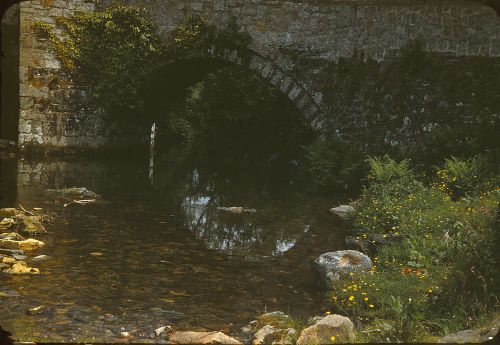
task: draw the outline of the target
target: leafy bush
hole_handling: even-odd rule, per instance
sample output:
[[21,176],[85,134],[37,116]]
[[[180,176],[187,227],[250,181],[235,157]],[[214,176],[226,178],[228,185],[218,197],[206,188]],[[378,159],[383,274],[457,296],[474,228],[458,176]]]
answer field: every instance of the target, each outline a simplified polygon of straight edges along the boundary
[[[352,317],[365,323],[369,341],[418,341],[424,333],[442,334],[444,330],[457,331],[466,326],[467,317],[474,318],[493,308],[498,299],[499,289],[498,264],[499,260],[498,247],[500,234],[495,224],[495,212],[500,202],[500,188],[491,184],[489,190],[474,196],[453,201],[448,193],[436,184],[425,186],[413,177],[408,162],[396,162],[387,157],[370,160],[372,181],[362,195],[359,208],[353,216],[355,228],[363,239],[368,233],[397,234],[402,238],[401,243],[380,247],[374,259],[374,267],[370,272],[352,275],[350,280],[333,288],[332,299],[334,306]],[[460,164],[460,171],[470,171]]]
[[453,198],[457,198],[476,195],[488,188],[489,180],[491,177],[488,168],[486,159],[482,155],[478,155],[468,160],[465,160],[454,157],[445,160],[445,163],[443,167],[437,169],[437,183],[441,189],[448,192]]
[[35,28],[48,36],[58,58],[80,86],[87,90],[89,98],[112,113],[123,115],[141,109],[143,105],[141,94],[143,86],[160,62],[165,46],[156,33],[156,29],[145,10],[113,2],[101,11],[91,12],[79,12],[69,17],[59,16],[56,21],[57,27],[62,33],[58,34],[53,26],[42,22],[35,22]]
[[332,138],[328,139],[320,138],[310,144],[305,146],[305,155],[308,173],[310,177],[309,181],[312,191],[325,193],[337,190],[348,189],[353,194],[360,185],[359,181],[366,175],[367,167],[363,153],[350,148],[348,144]]
[[[249,35],[240,32],[234,20],[230,21],[227,27],[219,29],[199,16],[188,16],[174,29],[170,40],[162,40],[157,33],[157,29],[146,10],[116,2],[112,2],[101,10],[88,12],[78,12],[69,17],[61,16],[57,18],[55,26],[44,22],[35,22],[34,26],[40,34],[47,36],[58,58],[80,87],[87,91],[88,100],[103,108],[109,113],[117,116],[142,114],[138,119],[150,120],[159,110],[146,107],[145,102],[161,104],[166,94],[151,92],[151,90],[164,89],[169,85],[171,89],[180,87],[169,80],[158,81],[156,77],[169,63],[184,58],[189,58],[192,52],[222,45],[226,48],[246,46],[249,42]],[[150,101],[152,95],[158,98]]]

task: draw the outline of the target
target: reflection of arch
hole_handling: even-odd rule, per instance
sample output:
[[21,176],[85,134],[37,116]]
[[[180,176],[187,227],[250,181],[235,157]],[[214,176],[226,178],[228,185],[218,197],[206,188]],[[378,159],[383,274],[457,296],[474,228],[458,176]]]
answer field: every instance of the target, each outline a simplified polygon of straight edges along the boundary
[[291,70],[292,64],[278,53],[270,51],[267,49],[251,49],[255,47],[220,48],[213,45],[210,49],[206,49],[199,51],[194,51],[179,60],[195,59],[197,58],[212,59],[232,63],[241,66],[257,73],[272,84],[290,100],[305,117],[310,123],[313,128],[319,129],[321,128],[323,116],[326,112],[326,107],[323,103],[322,94],[311,90],[306,82],[297,77]]

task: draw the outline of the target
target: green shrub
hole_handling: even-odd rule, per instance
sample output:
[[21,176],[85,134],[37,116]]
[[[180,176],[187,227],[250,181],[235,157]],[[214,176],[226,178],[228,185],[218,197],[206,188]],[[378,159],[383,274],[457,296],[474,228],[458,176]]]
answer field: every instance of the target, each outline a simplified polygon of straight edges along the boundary
[[437,183],[441,189],[445,190],[455,199],[462,197],[477,195],[486,188],[491,187],[490,178],[486,159],[482,155],[477,155],[470,159],[465,160],[454,157],[445,160],[445,163],[443,167],[437,169]]
[[305,146],[305,154],[307,170],[310,176],[309,180],[311,188],[314,192],[322,191],[324,193],[336,190],[348,189],[352,192],[356,192],[360,185],[359,181],[366,175],[367,169],[367,165],[364,158],[365,156],[362,152],[353,150],[348,144],[332,138],[327,139],[319,138],[310,144]]
[[[367,232],[396,233],[402,236],[401,243],[380,247],[374,259],[374,267],[370,272],[352,275],[350,280],[335,286],[332,291],[332,301],[335,308],[365,323],[365,338],[370,341],[416,341],[427,333],[441,334],[445,331],[457,331],[466,327],[468,318],[475,318],[494,309],[498,299],[499,289],[498,264],[499,260],[498,247],[500,235],[495,222],[496,211],[500,202],[500,188],[491,184],[489,190],[469,197],[455,200],[437,184],[426,186],[415,179],[408,164],[398,163],[386,157],[371,160],[371,182],[362,195],[359,208],[353,216],[355,228],[364,239]],[[475,168],[465,167],[456,160],[450,160],[447,166],[458,165],[454,172],[465,172],[461,176],[466,176],[471,171],[480,171]],[[472,160],[467,165],[477,166]],[[470,188],[474,191],[475,185],[469,184]]]
[[113,2],[102,10],[94,12],[78,12],[69,17],[58,17],[56,21],[60,34],[56,34],[55,27],[42,22],[35,22],[35,28],[47,34],[58,58],[66,70],[71,73],[76,82],[87,91],[89,99],[114,114],[127,114],[142,109],[143,103],[141,92],[143,85],[158,65],[165,48],[164,44],[156,33],[156,28],[145,10]]

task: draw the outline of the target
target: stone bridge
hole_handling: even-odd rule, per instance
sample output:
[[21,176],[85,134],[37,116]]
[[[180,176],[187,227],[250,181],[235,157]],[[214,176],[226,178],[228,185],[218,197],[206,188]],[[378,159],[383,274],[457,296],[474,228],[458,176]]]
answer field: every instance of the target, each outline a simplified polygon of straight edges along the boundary
[[[397,56],[400,50],[415,39],[420,39],[427,51],[452,56],[500,56],[500,19],[493,8],[471,0],[199,0],[123,0],[127,4],[148,8],[160,34],[166,38],[184,17],[193,14],[200,14],[217,26],[225,26],[233,17],[241,29],[250,35],[251,41],[245,52],[227,49],[209,52],[209,56],[245,66],[258,73],[279,89],[299,108],[315,127],[321,127],[321,118],[329,112],[315,81],[325,65],[341,58],[348,58],[358,51],[378,61]],[[111,1],[103,0],[97,6],[93,0],[31,0],[12,8],[10,12],[19,11],[19,112],[18,129],[16,135],[20,148],[102,148],[124,147],[133,142],[145,142],[148,129],[132,127],[118,123],[112,126],[104,126],[106,114],[87,107],[81,95],[61,69],[60,64],[51,52],[45,39],[36,36],[31,24],[38,20],[54,23],[54,17],[82,10],[91,11]]]

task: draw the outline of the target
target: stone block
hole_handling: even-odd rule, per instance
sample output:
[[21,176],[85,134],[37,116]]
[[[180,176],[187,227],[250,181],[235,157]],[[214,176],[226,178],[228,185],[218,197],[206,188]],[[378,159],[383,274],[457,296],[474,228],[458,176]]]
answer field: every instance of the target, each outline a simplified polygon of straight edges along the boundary
[[295,83],[294,83],[291,88],[290,92],[288,94],[288,98],[293,101],[294,100],[303,92],[302,88]]

